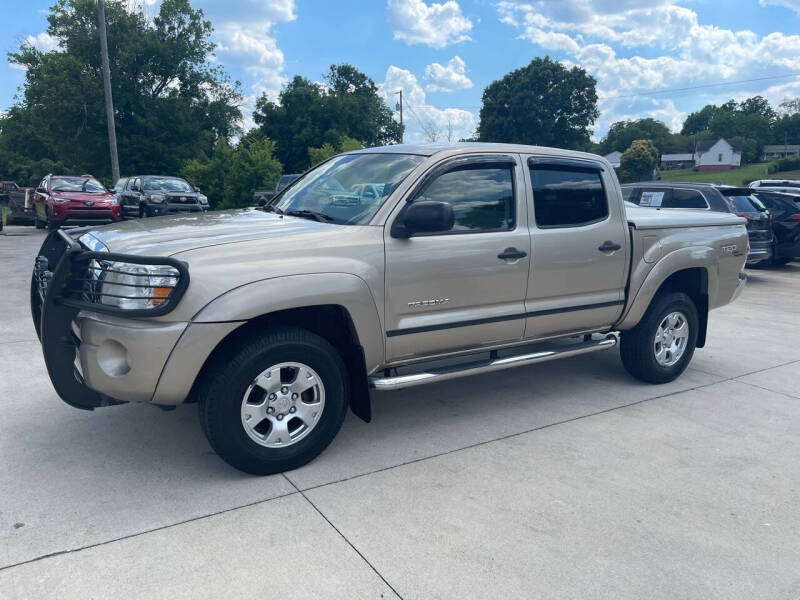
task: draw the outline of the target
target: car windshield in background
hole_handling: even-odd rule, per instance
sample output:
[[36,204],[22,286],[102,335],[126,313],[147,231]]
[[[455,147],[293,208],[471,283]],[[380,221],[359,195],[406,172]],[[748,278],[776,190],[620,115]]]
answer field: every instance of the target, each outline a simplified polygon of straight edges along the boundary
[[168,178],[148,178],[143,180],[144,190],[147,191],[182,192],[190,192],[194,191],[188,183],[182,179]]
[[53,177],[51,181],[51,190],[54,192],[77,192],[104,193],[107,191],[102,184],[94,178],[78,177]]
[[727,195],[727,197],[734,207],[737,213],[749,213],[760,212],[764,210],[763,205],[753,197],[748,195]]
[[310,171],[276,198],[272,207],[282,213],[328,221],[339,224],[364,224],[368,222],[391,193],[424,158],[416,155],[398,154],[360,153],[335,157]]

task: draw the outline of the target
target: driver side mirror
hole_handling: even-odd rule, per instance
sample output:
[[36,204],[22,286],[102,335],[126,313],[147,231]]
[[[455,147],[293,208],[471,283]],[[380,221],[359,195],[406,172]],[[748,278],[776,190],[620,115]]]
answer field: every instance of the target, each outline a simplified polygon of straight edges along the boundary
[[454,216],[452,206],[447,202],[426,200],[410,203],[398,217],[392,227],[391,236],[398,238],[408,238],[417,233],[432,233],[450,231],[454,225]]

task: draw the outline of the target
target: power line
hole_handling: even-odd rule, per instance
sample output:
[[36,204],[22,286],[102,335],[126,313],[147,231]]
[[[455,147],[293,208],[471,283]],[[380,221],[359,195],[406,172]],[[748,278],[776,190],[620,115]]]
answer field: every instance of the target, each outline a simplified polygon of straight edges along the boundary
[[[611,96],[600,96],[598,100],[608,100],[635,97],[644,96],[650,96],[667,93],[690,91],[715,87],[762,81],[782,79],[796,77],[800,76],[800,72],[788,74],[769,76],[732,81],[706,84],[676,88],[667,88],[659,90],[641,91]],[[448,106],[447,108],[461,109],[465,110],[480,109],[484,105],[470,106]],[[405,107],[412,107],[407,102]],[[503,107],[510,108],[506,103]]]

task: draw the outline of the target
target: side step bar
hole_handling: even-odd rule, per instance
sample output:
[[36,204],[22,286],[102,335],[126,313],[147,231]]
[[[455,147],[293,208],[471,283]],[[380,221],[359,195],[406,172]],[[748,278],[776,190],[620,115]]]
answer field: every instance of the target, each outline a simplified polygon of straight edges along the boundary
[[613,348],[617,345],[617,336],[610,334],[604,338],[596,340],[590,340],[557,348],[550,348],[519,355],[474,362],[453,366],[434,368],[424,372],[388,377],[370,376],[369,381],[370,387],[377,390],[394,390],[447,380],[465,376],[480,374],[513,367],[524,366],[557,359],[570,357]]

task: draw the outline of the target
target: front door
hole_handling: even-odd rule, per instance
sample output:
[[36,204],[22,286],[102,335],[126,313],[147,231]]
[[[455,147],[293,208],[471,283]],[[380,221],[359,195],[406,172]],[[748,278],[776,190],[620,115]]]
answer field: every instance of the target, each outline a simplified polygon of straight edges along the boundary
[[527,162],[533,202],[532,243],[532,265],[526,300],[526,338],[538,338],[601,329],[612,325],[621,314],[624,304],[629,248],[626,218],[622,205],[618,198],[614,178],[601,164],[589,161],[531,156]]
[[395,208],[385,230],[386,268],[386,309],[387,361],[396,362],[520,340],[524,330],[524,300],[529,268],[530,246],[522,165],[518,156],[489,154],[463,157],[447,160],[433,168],[410,195],[411,201],[422,200],[444,201],[451,204],[455,219],[453,230],[431,234],[419,234],[407,239],[392,238],[391,226],[405,202]]

